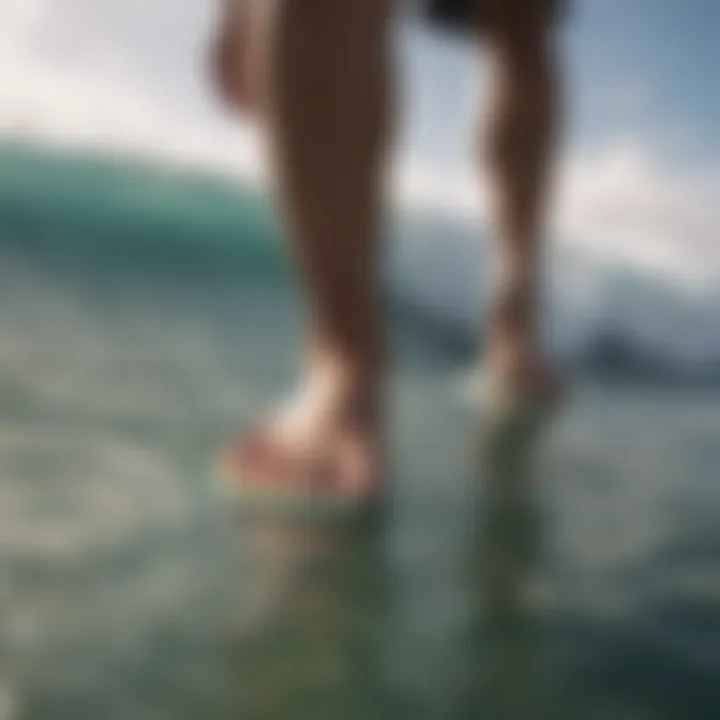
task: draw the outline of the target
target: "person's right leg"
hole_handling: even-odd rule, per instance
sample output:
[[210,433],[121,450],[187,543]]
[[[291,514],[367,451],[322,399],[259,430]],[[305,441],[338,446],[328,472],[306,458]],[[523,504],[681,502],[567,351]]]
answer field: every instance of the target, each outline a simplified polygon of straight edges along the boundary
[[261,107],[256,109],[269,140],[276,180],[276,195],[290,244],[300,269],[309,302],[307,377],[300,397],[241,443],[234,464],[245,481],[283,483],[304,487],[321,481],[324,492],[369,496],[377,489],[380,434],[379,406],[384,365],[383,332],[379,315],[377,266],[383,159],[387,125],[388,68],[387,27],[391,0],[268,0],[253,7],[261,15],[252,19],[255,49],[262,55],[252,64],[260,73],[254,81]]
[[554,23],[553,0],[483,0],[482,28],[490,62],[494,94],[488,149],[491,174],[491,194],[494,231],[497,241],[494,306],[487,353],[490,381],[505,392],[535,399],[554,399],[559,390],[558,379],[542,358],[538,328],[541,303],[538,289],[546,204],[549,196],[556,129],[559,113],[559,79],[554,57]]

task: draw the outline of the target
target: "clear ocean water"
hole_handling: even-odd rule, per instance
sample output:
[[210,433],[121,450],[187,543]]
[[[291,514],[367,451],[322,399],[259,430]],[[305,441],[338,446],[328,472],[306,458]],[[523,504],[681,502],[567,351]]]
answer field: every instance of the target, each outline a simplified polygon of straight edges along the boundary
[[0,720],[157,720],[450,719],[459,718],[652,720],[720,717],[720,524],[720,357],[716,306],[699,307],[646,278],[613,274],[575,257],[558,259],[585,293],[560,288],[556,300],[563,327],[552,329],[574,379],[574,393],[531,462],[508,480],[474,458],[479,423],[463,395],[462,379],[474,352],[469,299],[483,296],[482,266],[470,263],[472,241],[446,219],[407,217],[397,224],[387,292],[397,356],[392,404],[394,434],[391,502],[382,520],[346,527],[305,525],[269,518],[239,518],[213,488],[213,457],[235,430],[292,385],[301,310],[265,203],[251,187],[164,169],[40,151],[17,145],[0,150]]

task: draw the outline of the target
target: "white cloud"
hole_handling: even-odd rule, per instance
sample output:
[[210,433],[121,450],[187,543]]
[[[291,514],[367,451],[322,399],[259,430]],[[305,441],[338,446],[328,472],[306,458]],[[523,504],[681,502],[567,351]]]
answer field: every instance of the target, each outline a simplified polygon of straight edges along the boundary
[[0,27],[11,43],[0,37],[0,137],[24,136],[43,141],[66,143],[113,152],[152,153],[164,159],[205,164],[247,173],[258,172],[258,154],[248,129],[229,122],[211,102],[204,81],[199,52],[210,17],[207,4],[184,2],[112,3],[107,0],[66,0],[61,4],[48,0],[0,0]]
[[720,280],[720,217],[715,208],[720,195],[720,174],[715,170],[682,169],[665,165],[636,138],[617,142],[590,155],[571,158],[565,171],[560,195],[559,230],[567,241],[581,244],[599,253],[647,266],[689,281],[705,283]]

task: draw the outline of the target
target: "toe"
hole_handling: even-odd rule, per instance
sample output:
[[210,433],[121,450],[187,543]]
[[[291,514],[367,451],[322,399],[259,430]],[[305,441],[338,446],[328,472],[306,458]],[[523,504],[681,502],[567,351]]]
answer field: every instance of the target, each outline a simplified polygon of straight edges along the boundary
[[239,441],[235,454],[235,474],[239,482],[245,485],[260,485],[292,488],[306,485],[310,476],[309,460],[301,450],[290,445],[266,431],[251,433]]
[[277,451],[270,439],[264,432],[254,431],[244,436],[237,441],[231,451],[229,464],[232,477],[235,482],[243,484],[257,484],[268,481],[272,477],[276,475]]

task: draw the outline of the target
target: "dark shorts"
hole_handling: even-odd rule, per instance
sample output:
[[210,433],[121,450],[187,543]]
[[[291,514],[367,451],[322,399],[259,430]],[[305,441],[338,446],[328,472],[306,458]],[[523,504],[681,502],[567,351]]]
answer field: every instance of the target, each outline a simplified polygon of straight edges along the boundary
[[[423,0],[428,18],[436,25],[447,28],[470,31],[483,28],[483,0]],[[548,14],[548,22],[552,21],[560,15],[565,4],[565,0],[533,0],[539,5],[544,6]],[[513,0],[505,0],[509,3]]]

